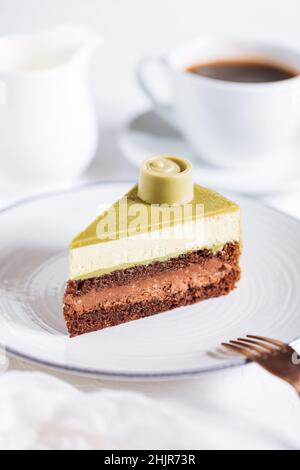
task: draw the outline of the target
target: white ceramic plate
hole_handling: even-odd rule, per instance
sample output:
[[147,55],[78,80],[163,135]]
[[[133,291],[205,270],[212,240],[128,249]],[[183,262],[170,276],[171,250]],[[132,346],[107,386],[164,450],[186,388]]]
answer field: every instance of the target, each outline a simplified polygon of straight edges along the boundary
[[72,237],[94,217],[100,204],[109,204],[129,189],[130,183],[108,183],[81,187],[70,191],[42,196],[25,201],[6,209],[0,213],[0,344],[6,347],[10,353],[28,360],[68,371],[110,378],[148,379],[190,375],[244,363],[240,358],[219,359],[210,357],[207,353],[214,350],[225,340],[247,334],[262,334],[290,341],[300,336],[300,252],[299,248],[300,223],[274,210],[247,199],[242,200],[244,236],[244,253],[242,258],[243,278],[237,290],[226,297],[206,301],[198,304],[72,339],[68,338],[62,315],[62,298],[68,270],[68,244]]
[[119,145],[122,152],[128,160],[136,166],[140,168],[141,161],[148,157],[162,153],[180,155],[189,158],[193,163],[196,176],[205,186],[223,189],[246,195],[258,195],[265,196],[292,189],[299,189],[300,179],[300,161],[299,157],[300,145],[300,140],[291,148],[287,148],[282,158],[262,163],[250,168],[231,170],[213,166],[202,160],[201,156],[195,154],[192,149],[182,136],[157,116],[154,112],[150,111],[133,118],[122,132],[119,138]]

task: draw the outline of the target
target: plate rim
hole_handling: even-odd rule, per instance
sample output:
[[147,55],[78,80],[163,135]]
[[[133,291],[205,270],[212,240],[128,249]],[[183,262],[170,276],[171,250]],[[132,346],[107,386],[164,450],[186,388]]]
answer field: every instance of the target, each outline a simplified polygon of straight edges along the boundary
[[[180,379],[196,377],[202,374],[240,367],[250,363],[249,359],[239,358],[232,360],[224,361],[224,364],[220,363],[219,365],[180,370],[176,371],[152,372],[142,373],[138,372],[105,371],[98,369],[92,369],[66,365],[41,359],[38,357],[32,356],[6,345],[0,344],[0,348],[8,354],[18,359],[60,372],[100,379],[115,380],[147,381]],[[127,180],[110,180],[85,182],[73,185],[67,188],[43,192],[19,199],[1,208],[0,209],[0,216],[10,211],[36,201],[41,201],[50,198],[74,192],[88,188],[107,185],[130,184],[135,184],[131,178]],[[300,220],[293,216],[285,212],[270,205],[264,201],[260,200],[256,203],[300,225]],[[289,341],[290,346],[300,340],[300,334]],[[239,198],[251,201],[252,198],[239,194]]]

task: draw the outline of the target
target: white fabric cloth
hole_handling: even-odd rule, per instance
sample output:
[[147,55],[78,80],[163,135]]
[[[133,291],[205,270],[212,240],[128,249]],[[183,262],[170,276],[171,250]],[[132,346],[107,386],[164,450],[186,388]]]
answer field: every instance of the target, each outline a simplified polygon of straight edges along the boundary
[[196,446],[195,434],[193,432],[193,424],[181,425],[185,420],[181,414],[177,414],[172,407],[162,406],[152,400],[134,392],[104,391],[89,393],[83,393],[65,382],[46,374],[30,372],[8,372],[0,378],[0,449],[117,449],[157,447],[170,448],[180,448],[184,443],[186,447]]
[[[160,383],[102,383],[98,381],[67,376],[66,380],[76,383],[77,387],[53,375],[32,371],[30,366],[22,364],[22,370],[9,371],[0,376],[0,449],[112,449],[300,449],[300,438],[297,433],[300,417],[300,403],[298,397],[290,387],[254,365],[204,376],[199,379]],[[11,364],[12,370],[21,365],[14,360]]]

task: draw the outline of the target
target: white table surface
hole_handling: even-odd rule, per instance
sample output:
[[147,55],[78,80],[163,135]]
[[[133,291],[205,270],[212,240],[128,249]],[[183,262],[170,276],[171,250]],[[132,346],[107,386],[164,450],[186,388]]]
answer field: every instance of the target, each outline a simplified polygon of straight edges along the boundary
[[[300,32],[299,23],[300,5],[298,0],[249,0],[241,2],[236,0],[127,0],[10,0],[0,0],[0,34],[41,29],[63,23],[79,23],[93,27],[106,37],[106,43],[92,63],[92,87],[99,111],[100,146],[95,161],[83,180],[137,179],[137,170],[122,157],[117,145],[117,135],[128,119],[148,107],[147,101],[139,90],[134,78],[134,69],[139,57],[144,54],[161,52],[179,41],[196,35],[215,34],[265,38],[300,46]],[[245,367],[206,375],[190,380],[148,383],[124,383],[95,381],[68,376],[62,376],[67,380],[85,389],[106,388],[133,390],[138,391],[162,401],[170,401],[187,408],[197,415],[206,412],[207,426],[211,428],[217,415],[224,422],[223,428],[216,425],[215,442],[217,447],[255,446],[285,448],[299,448],[300,443],[297,437],[299,421],[299,401],[290,387],[262,371],[255,364]],[[300,187],[298,192],[281,194],[267,199],[268,203],[300,219]],[[0,189],[0,206],[30,193],[36,192],[36,188],[14,187],[9,182]],[[33,368],[13,359],[10,363],[10,369]],[[235,437],[226,431],[226,427],[239,433],[240,437],[238,445]]]

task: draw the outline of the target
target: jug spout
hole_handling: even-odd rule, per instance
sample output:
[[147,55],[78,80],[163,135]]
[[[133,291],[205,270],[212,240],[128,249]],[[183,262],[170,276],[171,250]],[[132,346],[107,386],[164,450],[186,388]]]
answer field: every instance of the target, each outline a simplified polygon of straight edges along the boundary
[[42,69],[50,69],[71,63],[77,59],[89,58],[96,48],[100,46],[103,40],[96,32],[79,26],[61,26],[54,29],[29,34],[0,37],[0,73],[2,72],[14,74],[22,72],[38,72]]
[[103,42],[103,38],[99,34],[92,30],[80,27],[74,26],[68,26],[66,27],[61,27],[57,29],[57,33],[60,34],[62,47],[64,43],[70,51],[70,60],[75,59],[89,59],[96,49],[101,46]]
[[61,49],[64,51],[65,60],[70,62],[74,60],[81,60],[84,62],[90,59],[90,58],[97,48],[101,46],[103,42],[103,38],[99,34],[92,30],[77,26],[61,26],[52,32],[53,38],[56,37],[56,40],[59,41]]

